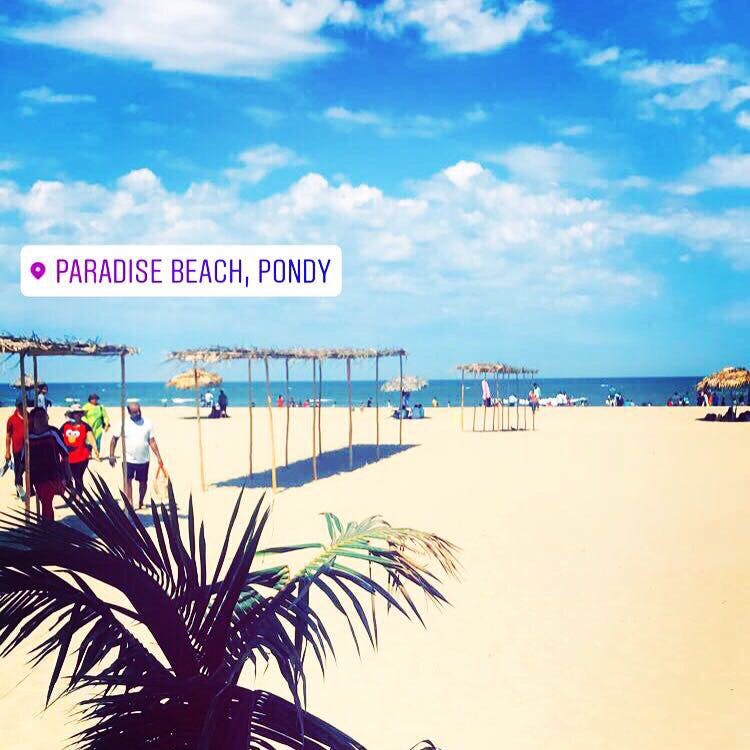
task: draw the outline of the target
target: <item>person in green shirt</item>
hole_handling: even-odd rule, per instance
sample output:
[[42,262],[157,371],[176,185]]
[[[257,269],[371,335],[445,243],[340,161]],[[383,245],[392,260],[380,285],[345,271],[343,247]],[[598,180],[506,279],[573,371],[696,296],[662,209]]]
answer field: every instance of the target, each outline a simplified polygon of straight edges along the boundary
[[91,427],[98,451],[101,447],[101,438],[103,433],[109,429],[110,423],[106,409],[99,403],[99,396],[95,393],[91,393],[88,398],[88,402],[83,406],[84,414],[83,420]]

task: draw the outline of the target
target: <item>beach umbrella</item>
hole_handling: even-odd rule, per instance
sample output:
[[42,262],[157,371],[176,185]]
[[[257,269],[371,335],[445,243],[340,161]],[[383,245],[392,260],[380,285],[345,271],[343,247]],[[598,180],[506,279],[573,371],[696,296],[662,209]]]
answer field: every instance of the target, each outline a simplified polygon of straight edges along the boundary
[[[25,384],[25,389],[28,390],[35,387],[35,382],[31,374],[25,374],[24,378]],[[21,387],[21,380],[19,376],[11,385],[13,388],[20,389]]]
[[695,386],[696,390],[704,390],[708,388],[715,390],[740,390],[746,388],[750,388],[750,370],[745,368],[733,367],[726,367],[721,370],[710,375],[704,378]]
[[184,390],[189,390],[199,388],[205,388],[214,387],[220,385],[223,381],[222,377],[216,373],[211,372],[200,368],[193,368],[171,378],[166,384],[169,387]]
[[200,389],[219,385],[224,381],[220,375],[196,366],[171,378],[167,383],[167,387],[175,388],[181,390],[195,389],[196,417],[198,435],[198,443],[201,484],[202,490],[206,489],[202,430],[200,410]]
[[399,392],[403,390],[405,392],[414,392],[422,390],[429,384],[427,380],[414,376],[404,374],[403,378],[395,377],[383,384],[380,390],[384,392]]

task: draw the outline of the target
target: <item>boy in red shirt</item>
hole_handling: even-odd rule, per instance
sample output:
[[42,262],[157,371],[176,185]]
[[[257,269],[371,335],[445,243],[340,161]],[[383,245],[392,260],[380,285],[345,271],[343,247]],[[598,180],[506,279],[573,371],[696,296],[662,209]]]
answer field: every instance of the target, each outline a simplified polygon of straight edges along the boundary
[[23,453],[25,433],[23,416],[23,402],[21,397],[16,402],[16,409],[7,420],[6,431],[6,447],[5,458],[6,462],[10,460],[12,451],[14,464],[15,484],[17,488],[24,489],[24,468]]
[[70,420],[62,425],[61,430],[64,443],[68,451],[68,459],[75,489],[77,493],[82,493],[84,489],[84,483],[83,478],[92,454],[99,461],[99,455],[91,426],[83,420],[84,410],[80,404],[73,404],[65,414]]

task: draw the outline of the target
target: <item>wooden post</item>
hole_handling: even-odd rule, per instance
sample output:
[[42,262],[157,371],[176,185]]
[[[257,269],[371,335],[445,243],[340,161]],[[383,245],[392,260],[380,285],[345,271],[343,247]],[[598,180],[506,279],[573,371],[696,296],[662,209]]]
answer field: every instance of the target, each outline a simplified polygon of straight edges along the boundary
[[288,467],[289,463],[288,455],[289,445],[290,410],[289,397],[289,358],[285,357],[285,387],[286,409],[286,421],[285,444],[285,466]]
[[38,376],[38,360],[36,355],[33,355],[32,362],[33,360],[33,371],[34,393],[34,406],[36,407],[38,404],[39,387]]
[[272,401],[270,387],[270,381],[268,357],[264,356],[266,387],[266,396],[269,421],[269,429],[272,467],[271,465],[272,491],[275,495],[277,488],[276,457],[273,423],[273,414]]
[[249,420],[249,477],[252,478],[253,474],[253,403],[252,380],[252,359],[248,357],[248,398]]
[[527,395],[526,402],[524,405],[523,416],[524,414],[524,431],[528,430],[527,429],[527,416],[528,396],[528,392]]
[[348,400],[348,430],[349,465],[350,471],[353,467],[353,425],[352,421],[353,417],[352,412],[352,401],[351,378],[351,358],[347,356],[346,363],[347,384]]
[[202,428],[200,410],[200,397],[197,365],[194,361],[194,383],[196,407],[196,416],[198,436],[198,441],[199,461],[201,486],[202,492],[206,490],[204,459]]
[[312,364],[312,397],[310,405],[312,408],[312,472],[313,480],[317,480],[317,466],[316,443],[316,418],[315,395],[316,373],[315,359],[313,357]]
[[497,402],[498,386],[497,388],[498,376],[496,369],[494,373],[495,389],[495,395],[493,400],[492,419],[492,432],[496,431]]
[[[475,395],[474,398],[474,402],[472,414],[472,432],[474,432],[476,427],[476,413],[477,409]],[[476,370],[474,373],[474,385],[476,385],[477,375]]]
[[125,352],[121,352],[120,356],[121,364],[121,431],[120,435],[121,447],[122,477],[123,475],[123,490],[127,502],[132,506],[132,497],[128,490],[127,479],[126,439],[125,437],[126,413],[126,387]]
[[[486,431],[486,424],[487,408],[484,402],[484,392],[482,388],[483,411],[483,425],[482,432]],[[483,376],[483,382],[487,381],[486,380],[486,373],[484,378]]]
[[400,387],[399,410],[399,445],[402,445],[403,431],[403,411],[404,413],[403,405],[403,356],[400,352],[399,357],[399,369]]
[[322,373],[322,358],[318,360],[318,415],[317,419],[318,429],[318,454],[322,456],[322,398],[323,394],[322,385],[323,378]]
[[26,521],[28,521],[30,516],[31,488],[30,467],[29,423],[25,383],[25,355],[23,352],[19,354],[22,401],[22,413],[24,424],[24,480],[25,496],[24,500]]
[[376,354],[375,390],[375,403],[376,425],[376,459],[379,459],[380,448],[379,437],[379,354]]
[[517,371],[516,373],[516,431],[518,431],[520,427],[520,416],[519,391],[519,377]]
[[461,398],[460,413],[461,431],[464,432],[464,410],[465,388],[464,382],[465,376],[465,372],[463,368],[461,371]]

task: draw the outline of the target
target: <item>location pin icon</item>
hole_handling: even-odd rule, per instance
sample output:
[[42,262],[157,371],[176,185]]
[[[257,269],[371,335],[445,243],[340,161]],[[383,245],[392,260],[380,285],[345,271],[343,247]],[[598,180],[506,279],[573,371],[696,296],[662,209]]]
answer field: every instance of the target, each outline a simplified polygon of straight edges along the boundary
[[39,280],[46,272],[46,268],[44,264],[39,261],[35,261],[31,266],[30,270],[35,279]]

